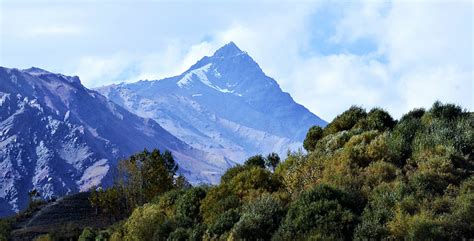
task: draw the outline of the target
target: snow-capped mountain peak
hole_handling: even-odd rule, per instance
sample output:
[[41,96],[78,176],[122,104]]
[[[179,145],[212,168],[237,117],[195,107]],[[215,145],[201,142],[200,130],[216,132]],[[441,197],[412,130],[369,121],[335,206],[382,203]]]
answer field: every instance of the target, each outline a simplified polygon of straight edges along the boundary
[[294,150],[301,146],[308,128],[314,125],[325,125],[325,122],[304,107],[296,103],[288,93],[283,92],[275,80],[267,76],[255,61],[245,52],[239,49],[234,42],[230,42],[216,51],[213,55],[204,57],[182,74],[174,77],[153,81],[142,81],[120,85],[102,87],[97,90],[116,103],[121,105],[130,111],[142,116],[152,118],[174,135],[197,149],[213,154],[217,159],[241,162],[250,155],[276,152],[284,156],[289,149]]
[[216,57],[227,57],[239,55],[244,54],[246,54],[247,53],[239,49],[235,43],[231,41],[220,48],[215,52],[213,56]]

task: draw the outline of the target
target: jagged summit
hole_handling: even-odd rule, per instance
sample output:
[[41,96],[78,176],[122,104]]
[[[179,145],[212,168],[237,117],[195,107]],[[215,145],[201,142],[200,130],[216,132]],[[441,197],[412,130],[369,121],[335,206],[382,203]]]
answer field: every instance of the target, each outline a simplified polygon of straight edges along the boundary
[[34,67],[31,67],[27,69],[21,70],[28,73],[31,75],[39,75],[48,74],[52,74],[52,73],[43,69],[36,67],[32,66]]
[[70,76],[58,73],[54,73],[34,66],[27,69],[19,70],[30,75],[42,78],[45,77],[53,78],[55,80],[62,80],[72,84],[79,84],[78,88],[81,83],[81,82],[78,76]]
[[240,49],[233,41],[231,41],[220,48],[214,53],[213,57],[226,57],[233,56],[245,53],[245,52]]
[[252,59],[248,53],[239,49],[235,43],[230,42],[215,52],[213,56],[204,57],[180,75],[156,81],[129,83],[118,86],[108,86],[97,89],[100,93],[134,113],[141,116],[154,119],[167,130],[185,142],[197,149],[214,154],[217,160],[227,160],[240,163],[248,157],[256,154],[276,152],[283,156],[290,150],[295,150],[301,146],[308,128],[314,125],[325,125],[325,122],[305,108],[294,101],[288,93],[283,92],[276,81],[265,74],[256,62]]

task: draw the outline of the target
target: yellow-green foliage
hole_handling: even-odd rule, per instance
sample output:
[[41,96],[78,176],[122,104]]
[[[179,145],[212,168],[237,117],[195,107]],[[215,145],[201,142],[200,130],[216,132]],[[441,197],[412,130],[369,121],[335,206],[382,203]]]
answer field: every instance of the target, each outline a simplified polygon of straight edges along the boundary
[[152,240],[155,231],[155,227],[164,222],[166,217],[159,208],[157,204],[146,204],[141,207],[136,208],[128,219],[123,226],[123,240],[137,241],[141,241]]
[[274,168],[273,159],[258,155],[228,170],[222,177],[219,185],[208,187],[195,187],[159,193],[151,203],[137,208],[123,225],[111,236],[111,240],[365,240],[458,240],[474,238],[474,116],[456,106],[435,103],[430,110],[415,109],[396,121],[384,110],[376,108],[368,112],[358,107],[352,107],[337,117],[324,128],[312,127],[306,137],[305,148],[308,152],[298,151],[288,153],[287,159]]
[[53,236],[49,234],[44,234],[46,235],[41,235],[35,238],[34,241],[53,241],[55,240]]

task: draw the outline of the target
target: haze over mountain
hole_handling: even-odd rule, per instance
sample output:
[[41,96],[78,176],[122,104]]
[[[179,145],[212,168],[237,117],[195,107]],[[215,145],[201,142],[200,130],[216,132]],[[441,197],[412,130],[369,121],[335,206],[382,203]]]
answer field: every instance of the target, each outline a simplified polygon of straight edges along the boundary
[[323,126],[327,123],[302,106],[296,103],[288,93],[283,92],[275,80],[267,76],[253,59],[245,52],[239,49],[234,43],[230,42],[215,52],[213,56],[204,57],[179,76],[151,81],[141,81],[134,83],[125,83],[107,86],[97,89],[102,94],[128,110],[140,116],[156,120],[162,127],[188,144],[196,148],[212,154],[217,159],[230,160],[234,162],[243,162],[248,156],[273,152],[285,155],[288,150],[295,150],[302,146],[302,142],[309,127],[315,125]]
[[217,182],[222,172],[233,163],[210,159],[207,154],[191,147],[169,133],[153,120],[139,117],[108,100],[97,92],[89,90],[81,85],[79,78],[56,74],[35,68],[20,70],[0,67],[0,171],[0,217],[20,210],[28,204],[28,190],[37,189],[44,198],[48,198],[86,190],[93,186],[110,183],[114,168],[118,160],[145,148],[157,148],[171,150],[178,162],[181,173],[194,182]]

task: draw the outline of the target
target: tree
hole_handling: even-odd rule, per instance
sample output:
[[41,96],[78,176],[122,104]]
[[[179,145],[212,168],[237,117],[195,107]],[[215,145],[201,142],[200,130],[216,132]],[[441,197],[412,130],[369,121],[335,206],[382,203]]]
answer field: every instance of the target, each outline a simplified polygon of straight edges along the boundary
[[85,228],[84,228],[82,233],[81,234],[78,239],[78,241],[95,241],[96,233],[91,228],[87,227]]
[[143,187],[144,197],[146,201],[150,201],[152,198],[158,194],[163,193],[173,188],[174,181],[173,180],[175,173],[178,168],[170,152],[166,151],[163,153],[156,149],[154,149],[151,153],[147,152],[143,152],[140,158],[142,165],[141,171],[143,176]]
[[306,137],[303,143],[303,148],[309,152],[310,152],[315,150],[317,142],[323,137],[324,133],[323,134],[323,129],[319,126],[312,126],[307,133]]
[[340,131],[349,130],[355,126],[360,120],[365,118],[367,115],[365,109],[355,106],[351,106],[350,109],[337,116],[334,120],[325,127],[324,131],[324,135],[327,135],[336,133]]
[[257,166],[263,168],[265,168],[265,159],[261,156],[263,155],[256,155],[251,157],[250,157],[245,161],[244,165],[249,166]]
[[236,209],[229,209],[217,217],[217,219],[210,225],[209,230],[210,238],[217,238],[224,234],[230,230],[231,230],[235,223],[239,221],[240,217],[240,212]]
[[286,211],[281,201],[269,195],[263,195],[256,200],[244,206],[240,219],[235,225],[232,231],[232,237],[238,240],[269,240],[278,228],[283,217]]
[[280,163],[280,158],[278,154],[273,152],[273,153],[268,154],[266,158],[265,159],[265,165],[272,170],[275,170],[276,166]]
[[161,223],[165,222],[166,218],[162,213],[156,204],[145,204],[144,206],[138,207],[134,210],[132,214],[124,224],[124,240],[131,240],[142,241],[152,240],[154,235],[155,231],[152,227],[156,227]]
[[161,153],[157,148],[150,152],[145,149],[144,151],[131,156],[129,159],[124,160],[119,163],[119,174],[118,183],[124,191],[130,211],[137,206],[150,201],[157,195],[173,189],[175,184],[174,177],[178,168],[171,153],[168,151]]
[[326,185],[317,185],[312,188],[302,193],[295,202],[291,203],[287,214],[277,234],[278,239],[284,240],[297,239],[313,235],[318,234],[320,238],[326,239],[330,238],[347,239],[351,238],[357,215],[354,211],[355,207],[349,195],[342,191]]
[[359,121],[356,126],[360,127],[366,130],[376,130],[383,131],[390,130],[395,126],[396,122],[390,115],[389,113],[382,109],[378,108],[374,108],[370,110],[371,111],[367,114],[366,118]]
[[180,196],[176,203],[176,216],[182,219],[186,219],[187,224],[185,227],[190,227],[203,221],[200,213],[200,209],[201,201],[205,198],[207,191],[204,187],[193,187],[193,188],[187,189],[184,194]]
[[178,189],[184,189],[191,188],[192,186],[185,177],[186,176],[180,175],[175,179],[174,184],[174,186]]

